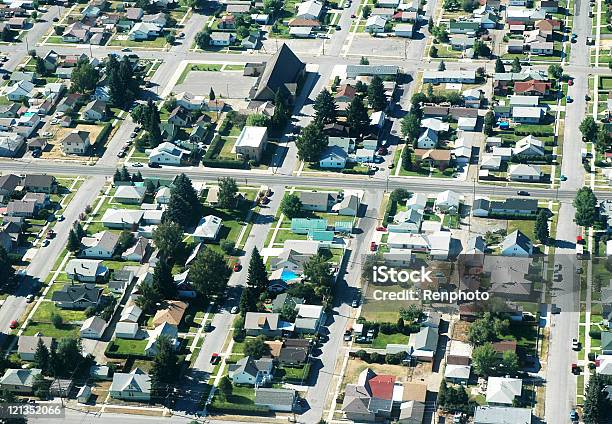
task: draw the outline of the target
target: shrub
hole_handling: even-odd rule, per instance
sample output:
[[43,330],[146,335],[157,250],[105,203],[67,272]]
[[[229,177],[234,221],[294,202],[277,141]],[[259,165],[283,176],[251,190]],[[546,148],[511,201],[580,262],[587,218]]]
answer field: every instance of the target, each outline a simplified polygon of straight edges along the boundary
[[55,328],[59,328],[62,327],[63,323],[63,319],[61,315],[54,313],[52,313],[51,318],[51,322]]
[[590,330],[589,332],[589,336],[594,339],[601,339],[601,331],[599,330]]
[[231,240],[225,239],[220,242],[220,246],[224,253],[228,254],[229,255],[233,255],[235,251],[235,242]]

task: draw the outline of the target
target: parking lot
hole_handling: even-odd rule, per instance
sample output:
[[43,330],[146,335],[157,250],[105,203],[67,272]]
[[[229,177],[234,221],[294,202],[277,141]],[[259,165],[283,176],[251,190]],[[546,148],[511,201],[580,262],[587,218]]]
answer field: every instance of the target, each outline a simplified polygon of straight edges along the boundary
[[249,91],[256,81],[256,78],[243,76],[240,72],[199,71],[198,71],[190,71],[186,76],[184,82],[175,86],[173,91],[177,93],[185,91],[197,95],[203,95],[208,96],[211,87],[217,95],[229,99],[242,99],[249,96]]

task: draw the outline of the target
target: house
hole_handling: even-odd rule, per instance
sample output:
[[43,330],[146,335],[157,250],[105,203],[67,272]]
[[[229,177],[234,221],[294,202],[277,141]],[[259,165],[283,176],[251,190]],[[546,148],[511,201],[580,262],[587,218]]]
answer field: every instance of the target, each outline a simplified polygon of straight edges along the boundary
[[392,375],[377,375],[371,368],[367,368],[359,374],[356,384],[348,384],[345,389],[344,399],[342,405],[342,410],[346,419],[357,422],[371,422],[384,420],[389,418],[393,407],[394,395],[396,384],[396,377]]
[[519,230],[515,230],[514,232],[506,236],[503,241],[501,247],[501,255],[505,256],[509,256],[528,257],[532,255],[533,251],[533,246],[531,240],[524,234]]
[[270,270],[274,271],[278,269],[287,269],[297,274],[302,274],[304,264],[313,256],[317,254],[320,246],[319,242],[305,240],[297,242],[288,240],[285,243],[283,250],[278,256],[270,258]]
[[22,149],[24,145],[25,141],[24,137],[20,134],[9,132],[0,132],[0,157],[15,157]]
[[302,2],[296,5],[297,9],[295,16],[298,18],[317,20],[319,19],[323,6],[323,4],[315,0],[310,0]]
[[45,193],[50,194],[55,192],[57,188],[57,182],[54,176],[45,174],[26,174],[22,179],[21,184],[26,191],[38,193]]
[[92,394],[92,389],[90,385],[85,385],[78,390],[77,397],[77,401],[84,404],[88,402]]
[[371,11],[371,16],[379,16],[385,19],[385,21],[391,20],[395,12],[393,8],[374,7]]
[[255,391],[255,399],[254,401],[255,405],[268,407],[271,411],[286,412],[292,412],[296,399],[296,391],[288,389],[262,388],[257,388]]
[[453,21],[451,20],[449,24],[449,34],[461,34],[474,35],[478,32],[480,28],[480,23],[472,21],[460,20]]
[[425,166],[439,168],[437,169],[443,170],[449,167],[451,162],[451,151],[444,149],[415,149],[415,154],[416,158],[422,161]]
[[63,309],[70,309],[83,310],[89,307],[96,307],[99,303],[102,297],[103,289],[88,285],[75,285],[65,284],[61,290],[54,292],[51,300],[59,307]]
[[159,145],[150,151],[149,156],[149,163],[156,163],[166,165],[174,165],[179,166],[186,160],[189,155],[189,151],[180,148],[169,142],[164,142]]
[[245,15],[250,14],[251,9],[251,5],[242,3],[238,4],[234,3],[235,4],[228,4],[226,7],[226,12],[235,16]]
[[501,377],[489,377],[487,383],[486,400],[488,405],[499,406],[512,405],[516,397],[520,397],[522,392],[522,380],[517,378]]
[[529,48],[532,54],[541,55],[541,56],[552,55],[554,52],[554,44],[551,40],[551,42],[543,41],[545,42],[534,42],[529,44]]
[[470,89],[462,91],[462,95],[466,107],[475,108],[477,109],[480,108],[482,101],[482,96],[483,92],[482,89],[474,88],[475,89]]
[[166,323],[176,326],[178,326],[182,320],[186,310],[188,306],[188,304],[182,301],[171,300],[166,302],[167,306],[163,309],[158,310],[153,318],[152,323],[155,327]]
[[539,104],[539,96],[521,95],[510,95],[508,105],[513,108],[516,107],[537,107]]
[[359,197],[355,194],[351,194],[349,195],[345,195],[340,202],[332,206],[332,211],[337,213],[342,216],[356,216],[359,210],[360,205],[360,201]]
[[453,191],[447,190],[446,191],[439,193],[436,198],[435,204],[435,208],[439,211],[446,213],[456,214],[459,210],[460,199],[459,198],[459,194]]
[[541,157],[545,155],[545,145],[543,141],[539,140],[531,135],[529,135],[517,141],[514,150],[513,148],[513,153],[515,156],[532,157]]
[[138,238],[135,244],[124,251],[121,256],[123,260],[130,261],[138,262],[142,263],[142,262],[147,255],[150,249],[150,243],[148,239],[144,237],[138,237]]
[[527,81],[518,81],[514,83],[514,93],[517,95],[544,96],[548,96],[551,87],[551,83],[542,81],[531,80]]
[[542,0],[540,3],[540,9],[546,12],[553,13],[553,14],[558,12],[559,10],[559,4],[557,0]]
[[417,141],[417,147],[420,149],[433,149],[437,147],[438,141],[438,133],[430,128],[426,128],[422,134],[419,137]]
[[412,349],[411,356],[419,360],[429,362],[433,361],[437,349],[438,339],[438,329],[430,327],[422,327],[418,333],[414,333],[410,335],[409,344]]
[[[509,198],[502,201],[492,201],[490,202],[486,199],[476,199],[473,204],[473,208],[474,216],[514,216],[518,215],[523,216],[533,216],[537,215],[538,209],[538,203],[536,199],[529,199]],[[478,210],[478,215],[475,214]]]
[[88,42],[91,36],[90,27],[85,25],[78,21],[76,21],[68,25],[65,29],[62,35],[62,42],[79,43],[84,44]]
[[475,70],[453,70],[437,71],[426,70],[423,74],[423,83],[427,84],[428,83],[436,84],[443,83],[467,83],[472,84],[476,82],[476,75]]
[[394,32],[397,37],[413,38],[414,34],[414,28],[413,24],[407,23],[399,23],[401,24],[397,24],[394,28]]
[[278,355],[277,359],[279,363],[285,366],[299,366],[303,364],[307,361],[311,345],[309,339],[286,339],[283,343]]
[[26,98],[30,98],[33,97],[34,84],[28,81],[22,80],[23,81],[18,81],[5,90],[4,94],[9,100],[19,102]]
[[312,31],[312,27],[304,27],[302,26],[298,27],[294,26],[289,28],[289,35],[294,38],[309,38],[313,37]]
[[246,49],[250,49],[254,50],[258,48],[259,42],[259,38],[257,35],[251,34],[249,36],[242,39],[241,43],[241,47],[245,48]]
[[210,35],[209,44],[212,46],[229,46],[235,39],[234,34],[227,32],[212,32]]
[[598,355],[595,360],[596,368],[596,374],[601,375],[607,376],[612,375],[612,355]]
[[212,215],[208,215],[201,218],[193,234],[194,239],[199,242],[212,241],[217,239],[219,232],[222,227],[222,219],[216,216]]
[[108,268],[102,264],[102,260],[84,259],[71,259],[67,264],[65,270],[68,277],[72,280],[76,280],[82,282],[95,282],[106,277],[108,273]]
[[137,22],[130,30],[128,34],[128,39],[134,41],[138,41],[152,39],[158,37],[161,33],[163,28],[157,24],[152,22]]
[[256,360],[249,356],[241,358],[235,365],[229,365],[228,374],[234,384],[247,385],[258,387],[267,384],[272,381],[273,373],[273,361],[269,358],[263,358]]
[[0,389],[5,390],[11,393],[26,395],[32,393],[36,375],[41,375],[42,371],[39,369],[32,368],[28,369],[7,369],[0,380]]
[[601,334],[601,352],[605,355],[612,355],[612,332],[608,331],[603,331]]
[[101,121],[105,119],[106,115],[106,111],[107,105],[105,101],[99,100],[93,100],[87,104],[81,114],[82,119],[90,121]]
[[80,256],[85,258],[98,259],[108,259],[112,258],[119,242],[120,235],[109,231],[103,231],[94,234],[89,237],[83,237],[81,240],[81,246]]
[[295,331],[298,333],[312,334],[317,333],[321,324],[325,322],[325,314],[322,305],[312,305],[300,304],[298,308],[297,314],[294,325]]
[[[447,362],[444,374],[444,378],[448,381],[457,384],[467,384],[471,374],[471,365],[467,364],[452,364]],[[467,358],[469,362],[469,358]]]
[[28,202],[21,200],[14,201],[10,201],[7,206],[6,211],[6,215],[10,217],[15,217],[30,218],[34,217],[37,213],[38,209],[35,202]]
[[541,181],[544,175],[541,170],[540,166],[535,165],[521,164],[512,164],[509,168],[508,172],[510,180],[515,181],[532,182],[536,182]]
[[531,409],[527,408],[492,406],[479,406],[475,408],[474,419],[474,424],[505,424],[509,423],[516,424],[532,424],[532,414]]
[[370,33],[383,33],[385,30],[385,26],[387,21],[384,17],[377,15],[372,15],[367,18],[365,25],[365,30]]
[[151,397],[151,377],[138,368],[136,368],[129,373],[114,373],[112,383],[109,390],[110,396],[116,399],[119,399],[131,401],[149,401]]
[[166,338],[170,340],[173,349],[177,350],[180,345],[180,341],[178,337],[178,329],[176,325],[169,324],[167,321],[155,327],[155,329],[149,332],[147,343],[144,349],[144,353],[149,357],[153,357],[157,355],[159,351],[159,342],[160,338]]
[[241,131],[235,143],[235,150],[236,154],[248,160],[253,160],[257,162],[260,162],[268,141],[268,132],[266,127],[245,126]]
[[143,18],[144,14],[143,9],[139,7],[127,7],[125,10],[125,15],[126,19],[133,21],[139,21]]
[[73,130],[61,141],[62,151],[66,154],[71,154],[82,155],[86,154],[89,148],[90,144],[90,139],[88,131]]
[[132,230],[140,224],[143,219],[144,211],[135,209],[120,209],[109,208],[105,212],[101,219],[101,221],[106,228]]
[[168,119],[168,122],[175,125],[179,127],[187,127],[191,121],[191,117],[187,109],[180,106],[176,106],[172,111]]
[[54,339],[51,337],[46,337],[42,335],[26,336],[22,335],[18,337],[17,344],[17,352],[20,358],[25,361],[33,361],[40,340],[43,344],[49,350],[51,349],[54,342]]
[[423,215],[422,210],[413,209],[409,209],[398,213],[393,217],[394,224],[388,225],[388,232],[413,233],[418,233],[421,228],[421,224],[423,220]]
[[142,309],[134,304],[133,305],[127,306],[122,310],[119,321],[127,323],[138,323],[139,320],[142,314]]
[[7,174],[0,176],[0,196],[10,196],[14,193],[16,188],[20,185],[21,181],[21,177],[13,174]]
[[256,336],[261,334],[272,337],[279,336],[281,335],[282,330],[279,324],[280,318],[279,313],[269,313],[247,312],[245,319],[244,329],[246,330],[247,335]]
[[20,103],[10,102],[9,103],[4,105],[0,105],[0,118],[17,118],[18,116],[18,112],[20,109]]
[[477,124],[477,117],[459,117],[458,122],[458,126],[456,127],[460,130],[467,131],[475,131],[475,128]]
[[92,316],[84,321],[81,327],[79,334],[81,338],[85,338],[97,340],[101,338],[107,325],[106,321],[101,318],[97,316]]
[[453,50],[461,50],[461,51],[473,48],[476,40],[474,37],[471,37],[464,34],[458,34],[450,36],[450,43]]
[[146,188],[143,186],[122,185],[117,187],[114,197],[114,201],[125,204],[136,204],[138,205],[142,203],[146,194]]
[[297,193],[302,205],[302,209],[308,211],[312,211],[327,212],[330,208],[330,207],[336,203],[337,195],[334,193],[319,192],[309,191],[301,191]]
[[165,27],[167,23],[166,13],[160,12],[159,13],[153,14],[147,14],[142,17],[142,22],[149,23],[153,23],[161,27]]

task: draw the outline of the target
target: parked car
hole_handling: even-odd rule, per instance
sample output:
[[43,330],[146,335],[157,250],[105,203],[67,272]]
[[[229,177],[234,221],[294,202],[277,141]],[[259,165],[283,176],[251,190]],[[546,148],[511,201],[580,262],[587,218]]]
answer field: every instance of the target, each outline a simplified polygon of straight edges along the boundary
[[571,421],[573,422],[577,422],[579,421],[579,417],[577,411],[574,409],[572,409],[569,416]]
[[[148,167],[153,168],[159,168],[162,166],[159,163],[155,162],[149,162],[148,165]],[[135,164],[134,166],[136,166]]]
[[[143,164],[140,162],[136,162],[131,165],[134,167],[143,167]],[[151,167],[152,167],[150,163],[149,165]]]
[[529,192],[528,192],[524,190],[519,190],[518,192],[517,190],[517,195],[522,196],[528,196],[530,195]]
[[352,334],[350,330],[346,330],[345,334],[344,335],[344,341],[351,341],[352,339]]
[[351,304],[351,305],[353,308],[357,308],[359,304],[359,300],[358,299],[354,299]]
[[18,322],[16,320],[12,320],[10,323],[9,328],[12,329],[16,329],[18,325]]
[[219,354],[217,353],[213,353],[211,356],[210,363],[214,365],[215,365],[220,362],[221,358]]
[[47,239],[44,239],[42,243],[42,247],[47,247],[50,243],[51,242]]
[[35,297],[33,296],[35,295],[31,294],[26,297],[26,301],[27,303],[31,303],[33,302]]
[[562,174],[561,176],[560,174],[560,181],[567,181],[567,177],[566,176]]
[[233,306],[230,311],[231,314],[237,314],[239,311],[239,307],[237,306]]
[[131,48],[125,47],[121,49],[121,52],[130,52],[133,50],[129,49]]
[[377,250],[377,246],[375,242],[372,241],[370,244],[370,251],[372,251],[372,252]]
[[568,85],[571,86],[573,85],[573,80],[571,79],[568,80]]
[[235,263],[233,267],[233,271],[235,272],[239,272],[242,268],[241,264],[239,263]]
[[572,349],[575,350],[579,350],[580,348],[580,343],[577,338],[573,338],[572,341]]
[[383,226],[379,226],[375,229],[378,231],[382,232],[386,232],[387,230],[388,229]]

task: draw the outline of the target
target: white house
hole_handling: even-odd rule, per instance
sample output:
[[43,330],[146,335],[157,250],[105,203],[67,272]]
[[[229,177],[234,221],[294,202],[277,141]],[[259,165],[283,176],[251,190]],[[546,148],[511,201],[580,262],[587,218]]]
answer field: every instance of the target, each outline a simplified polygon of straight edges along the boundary
[[318,20],[321,14],[323,6],[320,2],[313,0],[308,0],[297,5],[297,9],[296,18],[306,19],[313,20]]
[[533,246],[531,240],[524,234],[519,230],[515,230],[514,232],[506,236],[502,243],[501,248],[501,255],[505,256],[522,257],[528,257],[532,255],[533,251]]
[[30,98],[34,89],[34,84],[25,80],[21,80],[16,82],[5,91],[5,95],[9,100],[14,101],[20,101],[25,98]]
[[545,155],[544,142],[538,139],[531,135],[529,135],[517,141],[515,147],[513,151],[514,155],[519,156],[538,156],[540,157]]
[[114,200],[117,202],[127,204],[140,204],[142,203],[146,193],[146,188],[143,186],[122,185],[117,187],[114,197]]
[[430,128],[426,128],[424,132],[420,136],[417,141],[417,147],[420,149],[432,149],[436,147],[438,143],[438,135],[436,131]]
[[426,118],[421,120],[421,128],[427,128],[437,132],[444,132],[449,131],[450,125],[449,123],[444,122],[440,119],[436,118]]
[[193,234],[194,239],[201,242],[204,241],[209,241],[216,240],[218,236],[220,230],[222,226],[222,219],[216,216],[212,215],[208,215],[201,218]]
[[543,178],[543,174],[541,170],[540,166],[527,164],[512,164],[509,168],[508,173],[510,180],[514,181],[537,182]]
[[151,377],[138,368],[136,368],[129,373],[114,373],[112,383],[109,390],[110,396],[116,399],[121,399],[130,401],[149,401],[151,397]]
[[412,38],[414,33],[414,28],[412,24],[408,23],[400,23],[395,26],[394,30],[395,34],[397,37],[401,37]]
[[121,321],[116,324],[115,331],[115,337],[122,339],[135,339],[139,338],[138,331],[139,333],[139,327],[138,323],[134,322],[127,322]]
[[228,372],[229,376],[234,384],[248,385],[257,387],[271,382],[273,375],[273,360],[270,358],[263,358],[256,360],[249,356],[246,356],[238,361],[235,365],[230,365]]
[[80,337],[85,338],[97,340],[101,338],[105,329],[107,324],[105,320],[97,316],[92,316],[83,322],[80,331]]
[[259,162],[261,159],[266,147],[268,139],[267,127],[245,126],[242,130],[237,139],[234,147],[236,154],[240,155],[247,160],[254,160]]
[[381,33],[385,31],[386,19],[381,16],[377,15],[370,15],[366,21],[365,28],[367,32],[374,33]]
[[319,165],[321,168],[342,169],[346,166],[348,155],[345,150],[338,146],[330,146],[323,151],[319,160]]
[[154,23],[150,22],[137,22],[131,29],[128,35],[128,39],[136,41],[141,40],[145,40],[159,36],[162,30],[162,27]]
[[185,160],[189,154],[189,151],[180,148],[173,144],[169,142],[163,142],[155,148],[150,151],[149,156],[149,163],[156,163],[166,165],[173,165],[177,166],[182,164]]
[[489,405],[512,405],[516,397],[521,396],[522,390],[522,379],[503,377],[489,377],[487,383],[486,400]]
[[83,237],[81,241],[82,246],[83,246],[80,253],[83,258],[108,259],[112,257],[117,247],[119,239],[119,235],[108,231],[101,231],[103,232],[96,233],[89,237]]
[[446,191],[439,193],[436,198],[435,207],[439,211],[447,213],[457,213],[459,209],[459,205],[460,201],[459,194],[453,191],[447,190]]
[[465,131],[474,131],[477,124],[477,117],[459,117],[458,122],[458,129]]

